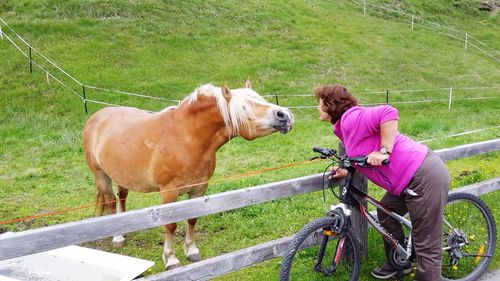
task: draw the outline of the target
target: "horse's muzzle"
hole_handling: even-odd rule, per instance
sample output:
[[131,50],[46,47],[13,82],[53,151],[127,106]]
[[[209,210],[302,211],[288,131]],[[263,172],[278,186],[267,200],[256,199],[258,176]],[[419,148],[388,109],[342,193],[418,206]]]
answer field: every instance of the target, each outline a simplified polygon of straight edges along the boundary
[[288,126],[286,127],[276,127],[274,128],[280,132],[280,133],[285,134],[291,131],[292,127],[293,126]]
[[292,115],[291,111],[285,108],[279,108],[274,110],[274,117],[278,124],[277,124],[272,127],[280,132],[280,133],[285,134],[291,131],[294,120],[293,113]]

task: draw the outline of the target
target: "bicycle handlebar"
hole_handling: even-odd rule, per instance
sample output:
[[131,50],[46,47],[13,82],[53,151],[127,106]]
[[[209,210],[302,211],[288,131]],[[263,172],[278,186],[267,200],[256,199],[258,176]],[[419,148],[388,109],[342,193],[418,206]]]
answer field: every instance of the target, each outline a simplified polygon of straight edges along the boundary
[[[363,166],[370,166],[370,165],[367,161],[368,157],[366,156],[360,156],[352,157],[342,156],[338,155],[337,151],[333,149],[324,148],[318,147],[313,147],[313,151],[318,153],[321,155],[320,156],[312,158],[311,160],[318,158],[326,159],[329,158],[334,157],[340,161],[342,167],[342,164],[351,163],[358,164],[356,165]],[[389,159],[386,159],[382,161],[382,165],[387,165],[391,162],[390,161]]]

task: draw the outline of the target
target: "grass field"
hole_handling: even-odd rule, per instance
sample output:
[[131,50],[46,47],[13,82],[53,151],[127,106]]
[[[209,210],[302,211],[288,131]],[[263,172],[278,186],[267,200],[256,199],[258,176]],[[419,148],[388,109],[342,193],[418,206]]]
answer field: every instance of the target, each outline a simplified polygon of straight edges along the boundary
[[[446,87],[496,86],[500,78],[499,63],[474,49],[464,50],[463,43],[420,27],[412,31],[408,24],[373,14],[363,16],[362,11],[350,1],[248,1],[244,3],[229,1],[90,1],[8,1],[0,2],[0,16],[37,49],[85,84],[147,94],[172,99],[181,99],[198,86],[207,83],[226,84],[233,88],[241,87],[245,78],[250,78],[256,91],[262,94],[312,94],[304,98],[281,97],[280,103],[287,106],[315,104],[311,89],[320,84],[339,83],[357,93],[390,89],[430,89]],[[30,75],[26,60],[4,39],[0,43],[0,221],[92,203],[94,198],[93,179],[86,166],[81,144],[81,131],[88,116],[103,106],[89,103],[90,114],[86,116],[80,99],[52,80],[50,84],[44,83],[44,73],[36,70]],[[321,193],[314,193],[205,217],[198,221],[197,241],[204,259],[292,234],[307,222],[324,213]],[[311,156],[311,146],[337,147],[337,142],[328,124],[318,122],[315,109],[295,109],[296,125],[289,135],[274,135],[251,142],[236,138],[220,149],[214,179],[304,160]],[[498,126],[500,118],[500,93],[498,89],[454,90],[454,98],[477,97],[497,97],[489,100],[455,100],[450,111],[447,102],[411,104],[395,104],[400,114],[399,130],[418,141],[471,130]],[[496,49],[500,49],[499,19],[477,9],[477,0],[451,1],[410,0],[394,7],[458,29],[471,32],[474,37]],[[162,272],[163,229],[157,228],[127,235],[127,245],[121,249],[112,249],[110,239],[91,242],[88,246],[156,261],[156,265],[147,274]],[[489,154],[448,162],[454,188],[500,176],[500,151]],[[321,172],[325,163],[315,163],[211,185],[210,194]],[[18,231],[91,217],[94,209],[86,210],[1,226],[0,231]],[[275,280],[281,260],[277,259],[219,278],[223,280]],[[158,110],[172,104],[88,90],[89,98],[151,110]],[[430,148],[437,149],[500,137],[500,130],[496,128],[472,134],[429,142]],[[362,280],[370,280],[369,271],[383,261],[380,237],[370,232],[370,259],[363,264]],[[448,99],[448,90],[391,95],[391,101]],[[128,203],[130,210],[159,204],[159,194],[130,193]],[[498,225],[500,192],[494,192],[484,197],[494,212]],[[181,245],[185,227],[181,223],[176,237],[178,257],[186,264]],[[362,103],[385,102],[384,94],[361,94]],[[59,75],[76,93],[82,88]],[[379,198],[383,192],[372,185],[369,192]],[[500,268],[498,250],[492,268]],[[376,1],[390,5],[394,1]]]

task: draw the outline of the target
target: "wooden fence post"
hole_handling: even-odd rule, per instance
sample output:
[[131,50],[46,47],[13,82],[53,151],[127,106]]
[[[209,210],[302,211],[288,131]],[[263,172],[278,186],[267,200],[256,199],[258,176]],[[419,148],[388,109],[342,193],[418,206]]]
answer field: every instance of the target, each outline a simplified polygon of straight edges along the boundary
[[[360,245],[360,252],[363,261],[368,257],[368,225],[367,221],[363,219],[359,211],[354,210],[351,215],[351,230],[356,236],[358,240],[358,245]],[[367,179],[363,174],[356,172],[353,178],[353,185],[360,189],[361,191],[366,192],[368,191],[368,184]],[[344,156],[345,152],[345,148],[343,143],[339,143],[339,154]],[[368,204],[366,202],[363,204],[366,209]]]

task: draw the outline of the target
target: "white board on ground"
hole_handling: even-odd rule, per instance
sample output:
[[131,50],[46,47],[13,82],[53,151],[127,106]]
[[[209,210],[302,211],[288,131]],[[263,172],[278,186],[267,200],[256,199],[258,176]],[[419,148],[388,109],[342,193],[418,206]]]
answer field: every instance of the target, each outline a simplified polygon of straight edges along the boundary
[[0,261],[0,281],[22,280],[37,281],[55,280],[68,281],[86,281],[90,280],[101,281],[126,281],[131,280],[139,275],[154,265],[154,262],[82,247],[76,246],[70,246],[54,250],[7,260]]

